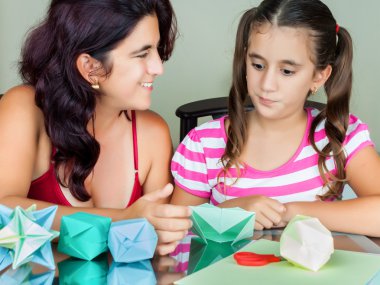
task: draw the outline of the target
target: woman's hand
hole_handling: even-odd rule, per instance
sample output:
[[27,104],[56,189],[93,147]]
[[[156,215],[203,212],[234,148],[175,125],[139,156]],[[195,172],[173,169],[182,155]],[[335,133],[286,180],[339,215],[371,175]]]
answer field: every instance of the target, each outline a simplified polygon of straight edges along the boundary
[[173,251],[181,239],[185,237],[192,224],[191,220],[189,218],[191,215],[191,211],[189,207],[166,204],[160,204],[160,200],[167,198],[173,193],[173,187],[170,183],[163,188],[144,195],[130,207],[131,212],[137,217],[144,217],[153,225],[156,230],[158,237],[158,241],[157,252],[161,255],[167,254]]
[[184,272],[176,272],[175,267],[176,265],[177,267],[177,262],[173,257],[167,256],[155,256],[152,261],[152,265],[156,274],[157,282],[158,285],[167,285],[172,284],[176,281],[186,276]]
[[265,196],[253,195],[254,196],[241,197],[229,200],[222,203],[217,206],[225,208],[230,207],[239,207],[244,209],[248,211],[252,211],[256,213],[255,222],[255,229],[258,230],[269,229],[275,227],[282,227],[286,225],[286,223],[283,218],[286,211],[286,209],[284,205],[276,200]]

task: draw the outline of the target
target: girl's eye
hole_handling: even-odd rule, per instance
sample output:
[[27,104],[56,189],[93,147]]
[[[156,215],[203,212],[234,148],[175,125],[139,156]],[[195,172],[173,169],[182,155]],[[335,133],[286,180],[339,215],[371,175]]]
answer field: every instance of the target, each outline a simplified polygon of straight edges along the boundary
[[255,69],[260,71],[264,69],[264,65],[262,64],[260,64],[252,63],[252,65]]
[[284,74],[282,75],[288,76],[292,75],[296,72],[287,69],[283,69],[280,71]]

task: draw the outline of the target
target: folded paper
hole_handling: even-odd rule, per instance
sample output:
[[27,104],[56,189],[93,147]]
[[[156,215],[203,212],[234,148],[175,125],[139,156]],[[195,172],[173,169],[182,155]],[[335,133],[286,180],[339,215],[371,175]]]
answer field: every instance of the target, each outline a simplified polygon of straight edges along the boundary
[[230,242],[220,243],[214,242],[209,240],[206,245],[200,238],[192,238],[190,248],[190,253],[188,263],[188,274],[191,274],[208,266],[232,254],[251,242],[250,240],[242,240],[233,244]]
[[[12,259],[9,248],[0,247],[0,271],[2,270],[11,264],[12,264]],[[12,210],[11,209],[0,204],[0,229],[1,229],[6,225],[9,223],[11,214],[12,214]]]
[[380,271],[378,271],[371,279],[370,281],[365,284],[367,285],[379,285],[380,283]]
[[52,284],[54,279],[55,271],[48,271],[37,275],[33,275],[32,268],[30,264],[26,264],[16,269],[9,269],[0,276],[0,284],[13,285],[48,285]]
[[78,212],[71,215],[63,216],[61,222],[61,226],[60,230],[61,234],[58,246],[58,251],[74,257],[86,260],[91,260],[102,253],[108,251],[107,241],[109,230],[111,223],[111,219],[107,217],[80,212]]
[[288,260],[291,264],[314,271],[318,271],[323,265],[327,263],[331,255],[334,251],[334,246],[332,234],[327,228],[323,226],[317,218],[298,215],[289,222],[282,235],[280,241],[280,250],[281,256]]
[[254,230],[255,213],[244,210],[238,207],[232,208],[220,208],[206,203],[199,206],[192,206],[192,214],[191,219],[193,223],[192,231],[200,237],[205,243],[209,240],[217,242],[230,242],[235,243],[243,239],[252,238]]
[[65,260],[58,263],[59,275],[59,284],[82,285],[102,285],[107,284],[107,275],[109,267],[108,264],[107,254],[102,254],[90,261],[74,258],[70,258]]
[[153,226],[145,219],[139,219],[125,220],[112,223],[110,229],[108,237],[108,246],[115,262],[134,262],[152,258],[154,254],[158,239],[158,238]]
[[57,206],[50,207],[37,211],[35,205],[25,210],[20,207],[16,207],[11,213],[9,217],[6,219],[4,213],[9,214],[9,209],[5,210],[3,205],[1,209],[3,213],[1,219],[2,222],[8,222],[0,231],[0,246],[9,250],[8,252],[3,250],[4,256],[0,267],[4,268],[4,264],[9,264],[9,255],[12,261],[12,268],[15,269],[28,262],[32,262],[40,264],[50,269],[55,269],[54,261],[50,241],[59,236],[59,232],[54,231],[50,229],[57,209]]
[[[254,284],[305,285],[335,285],[339,284],[350,285],[366,284],[380,269],[380,255],[358,252],[339,250],[335,250],[330,260],[320,271],[316,272],[302,269],[293,265],[286,261],[271,263],[264,266],[254,266],[250,267],[238,265],[232,255],[205,268],[187,276],[180,280],[174,281],[174,284],[188,285],[211,284]],[[270,254],[279,255],[280,251],[280,243],[262,239],[248,244],[241,250],[261,254]]]
[[113,262],[108,273],[107,279],[108,283],[106,284],[112,284],[135,285],[153,285],[157,284],[156,278],[150,260],[143,260],[138,262],[128,263],[121,263]]

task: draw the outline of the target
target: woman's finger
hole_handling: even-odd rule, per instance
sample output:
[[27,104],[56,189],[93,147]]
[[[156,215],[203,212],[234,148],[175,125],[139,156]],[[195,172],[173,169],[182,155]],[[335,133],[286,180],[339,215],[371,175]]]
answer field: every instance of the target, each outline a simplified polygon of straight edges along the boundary
[[165,255],[169,254],[174,251],[177,246],[178,246],[179,242],[173,242],[169,243],[159,244],[158,245],[156,249],[156,252],[160,255]]
[[174,232],[157,230],[158,239],[159,243],[170,243],[175,241],[179,241],[183,239],[186,235],[188,231],[180,231]]
[[184,232],[190,229],[192,225],[192,221],[190,219],[172,218],[169,219],[165,218],[161,218],[151,217],[151,222],[154,226],[156,230],[167,231],[174,232],[178,232],[180,231]]

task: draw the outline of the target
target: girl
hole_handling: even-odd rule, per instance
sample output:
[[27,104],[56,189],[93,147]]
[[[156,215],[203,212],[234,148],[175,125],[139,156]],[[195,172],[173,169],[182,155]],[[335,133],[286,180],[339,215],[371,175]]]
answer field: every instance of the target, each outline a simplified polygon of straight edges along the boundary
[[[350,35],[345,28],[339,26],[327,6],[316,0],[265,0],[257,7],[245,12],[238,26],[233,66],[233,82],[229,97],[229,115],[204,124],[192,130],[179,146],[172,161],[172,170],[176,185],[171,202],[175,204],[194,205],[210,202],[221,207],[239,207],[256,212],[256,229],[284,226],[296,213],[318,217],[330,230],[380,236],[380,181],[378,177],[380,170],[380,159],[370,139],[367,126],[348,111],[352,84],[352,45]],[[327,97],[326,107],[321,111],[304,107],[305,100],[321,88],[325,89]],[[339,201],[346,182],[355,190],[358,199]],[[244,113],[243,103],[248,95],[256,109],[252,112]]]
[[[115,220],[142,217],[147,218],[156,228],[159,239],[158,253],[165,254],[172,251],[191,225],[188,207],[161,204],[171,195],[172,190],[169,167],[172,150],[170,137],[167,125],[157,114],[148,111],[154,79],[163,73],[162,61],[168,60],[172,52],[176,33],[175,17],[169,0],[103,0],[99,1],[83,0],[53,0],[45,20],[27,38],[22,54],[20,69],[25,85],[15,87],[8,91],[0,101],[0,203],[12,207],[19,205],[25,208],[35,203],[39,209],[55,204],[59,205],[53,228],[59,230],[61,217],[79,211],[108,216]],[[154,149],[151,143],[155,140]]]

